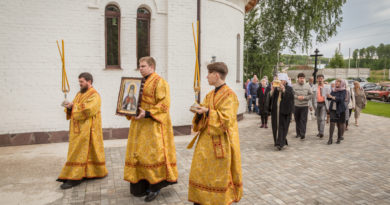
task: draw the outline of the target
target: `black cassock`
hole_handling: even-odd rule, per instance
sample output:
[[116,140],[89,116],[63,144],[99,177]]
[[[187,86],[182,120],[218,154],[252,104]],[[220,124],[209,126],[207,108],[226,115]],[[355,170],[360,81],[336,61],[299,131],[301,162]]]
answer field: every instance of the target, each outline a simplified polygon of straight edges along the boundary
[[[282,147],[288,145],[286,137],[287,135],[291,119],[291,117],[294,107],[294,92],[291,86],[286,86],[284,93],[275,89],[273,94],[269,96],[269,109],[271,113],[272,124],[272,128],[274,140],[274,145]],[[278,107],[279,92],[281,92],[280,97],[280,103]]]

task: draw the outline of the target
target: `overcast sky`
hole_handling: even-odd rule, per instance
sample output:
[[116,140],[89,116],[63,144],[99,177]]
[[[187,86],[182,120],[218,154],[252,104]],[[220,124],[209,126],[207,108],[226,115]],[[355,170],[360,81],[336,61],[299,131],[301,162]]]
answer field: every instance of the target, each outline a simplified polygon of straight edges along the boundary
[[[325,57],[332,57],[339,43],[341,43],[341,51],[346,59],[348,58],[349,48],[351,48],[351,59],[352,57],[352,53],[354,49],[359,48],[367,47],[372,45],[377,46],[381,43],[390,44],[390,0],[347,0],[347,2],[343,8],[343,21],[341,25],[338,29],[338,33],[326,43],[322,44],[317,44],[313,43],[313,47],[310,51],[310,55],[317,47],[322,55],[323,53]],[[286,54],[290,52],[282,52]]]

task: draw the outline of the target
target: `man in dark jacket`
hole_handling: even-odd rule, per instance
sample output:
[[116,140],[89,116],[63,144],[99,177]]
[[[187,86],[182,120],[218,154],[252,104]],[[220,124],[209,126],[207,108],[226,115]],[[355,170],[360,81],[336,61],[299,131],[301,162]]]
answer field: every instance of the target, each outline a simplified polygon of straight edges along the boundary
[[294,92],[291,86],[287,86],[288,77],[286,73],[278,73],[278,78],[281,82],[279,87],[272,86],[270,93],[270,105],[272,121],[272,127],[274,140],[274,144],[280,151],[285,145],[289,145],[286,138],[287,135],[292,113],[294,108]]
[[257,94],[257,90],[259,86],[258,83],[258,79],[256,75],[255,74],[251,82],[251,83],[248,84],[248,94],[249,102],[248,109],[250,113],[252,110],[252,105],[254,106],[253,111],[256,113],[258,113],[258,108],[256,104]]

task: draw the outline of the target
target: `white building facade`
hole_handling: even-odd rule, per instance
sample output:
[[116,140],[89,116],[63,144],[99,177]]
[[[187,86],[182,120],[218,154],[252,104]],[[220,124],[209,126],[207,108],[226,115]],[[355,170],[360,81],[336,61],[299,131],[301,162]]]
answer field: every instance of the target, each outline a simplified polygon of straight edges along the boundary
[[[64,110],[60,105],[64,98],[61,88],[61,62],[55,40],[65,39],[65,60],[70,86],[70,93],[68,97],[71,101],[79,89],[78,76],[81,72],[90,72],[94,78],[93,86],[97,89],[102,99],[102,121],[105,139],[116,138],[126,138],[129,122],[123,117],[115,115],[117,101],[121,77],[141,77],[137,69],[137,59],[146,53],[155,58],[157,62],[156,72],[170,84],[171,102],[170,111],[173,125],[177,130],[177,134],[189,134],[193,114],[188,111],[194,100],[193,84],[195,60],[195,53],[192,29],[192,22],[196,25],[198,0],[117,0],[113,1],[101,0],[78,1],[74,0],[36,0],[32,1],[12,0],[2,0],[0,4],[2,11],[0,15],[0,146],[66,141],[69,122],[65,120]],[[255,0],[200,0],[201,40],[200,54],[202,98],[212,89],[208,84],[206,78],[207,70],[206,66],[215,55],[216,60],[225,62],[230,70],[226,82],[236,93],[240,101],[239,114],[245,113],[245,104],[243,85],[243,45],[245,12],[251,9],[258,2]],[[118,28],[117,33],[112,34],[112,28]]]

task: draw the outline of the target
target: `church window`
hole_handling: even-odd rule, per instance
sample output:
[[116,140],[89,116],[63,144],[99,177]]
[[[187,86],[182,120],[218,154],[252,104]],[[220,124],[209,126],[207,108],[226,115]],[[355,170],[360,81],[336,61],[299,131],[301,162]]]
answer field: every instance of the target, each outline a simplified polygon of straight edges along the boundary
[[118,7],[114,5],[108,5],[105,10],[105,34],[106,62],[106,68],[120,68],[120,11]]
[[139,59],[145,56],[150,56],[150,24],[151,14],[149,10],[145,8],[142,7],[137,9],[137,26],[136,24],[137,31],[136,36],[137,34],[137,66],[138,64]]

